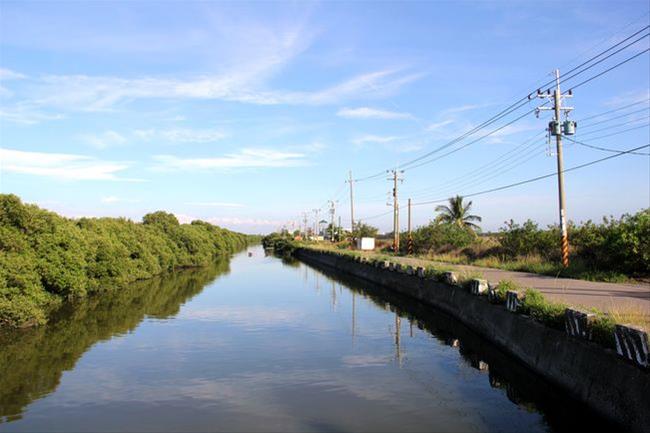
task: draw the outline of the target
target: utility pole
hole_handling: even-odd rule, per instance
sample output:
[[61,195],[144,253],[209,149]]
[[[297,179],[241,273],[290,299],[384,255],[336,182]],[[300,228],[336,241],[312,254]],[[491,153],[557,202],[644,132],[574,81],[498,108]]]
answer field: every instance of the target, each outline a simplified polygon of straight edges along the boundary
[[307,212],[303,212],[302,215],[303,215],[304,231],[304,238],[306,241],[307,237],[307,223],[308,221]]
[[312,210],[314,213],[315,218],[314,225],[315,234],[316,238],[318,236],[320,231],[319,228],[319,217],[320,209],[312,209]]
[[334,243],[334,235],[335,207],[335,202],[331,200],[327,201],[330,205],[330,214],[331,218],[330,229],[330,241]]
[[413,252],[413,242],[412,238],[411,219],[411,198],[409,198],[408,201],[408,231],[407,250],[407,254],[412,256]]
[[341,217],[339,214],[338,219],[338,235],[337,237],[339,241],[341,240],[342,228],[341,221]]
[[353,185],[354,181],[352,176],[352,172],[350,169],[349,174],[349,178],[348,182],[350,187],[350,211],[351,231],[351,235],[353,242],[354,240],[354,208],[353,189]]
[[[550,88],[545,94],[538,89],[536,96],[540,98],[553,98],[554,107],[548,107],[542,106],[537,108],[537,115],[542,110],[554,110],[554,120],[549,123],[549,131],[550,135],[554,135],[556,139],[556,149],[558,180],[559,214],[561,233],[561,248],[562,264],[565,268],[569,266],[569,250],[564,183],[563,155],[562,146],[562,135],[573,135],[575,132],[576,123],[572,121],[568,120],[568,114],[574,107],[562,106],[562,98],[573,97],[572,90],[562,96],[560,88],[560,74],[559,69],[555,69],[555,90],[551,96]],[[562,124],[560,115],[564,111],[566,119]],[[530,100],[533,95],[529,95]]]
[[394,237],[393,248],[395,253],[399,252],[400,237],[399,234],[399,213],[398,190],[398,181],[404,181],[398,176],[404,172],[396,169],[389,172],[392,173],[392,177],[387,179],[393,181],[393,225]]

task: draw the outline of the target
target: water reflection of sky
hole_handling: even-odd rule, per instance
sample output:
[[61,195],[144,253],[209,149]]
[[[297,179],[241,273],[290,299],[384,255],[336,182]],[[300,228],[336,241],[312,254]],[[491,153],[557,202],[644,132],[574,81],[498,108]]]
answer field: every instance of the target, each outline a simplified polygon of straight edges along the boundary
[[461,360],[457,349],[441,344],[429,334],[362,296],[304,265],[289,266],[255,248],[253,258],[241,253],[232,260],[230,273],[213,282],[181,308],[177,315],[166,319],[145,319],[134,331],[97,344],[87,351],[72,370],[64,373],[56,392],[29,405],[22,420],[0,426],[0,430],[15,430],[124,430],[333,431],[538,431],[546,429],[539,414],[526,412],[510,402],[503,393],[490,387],[486,375]]

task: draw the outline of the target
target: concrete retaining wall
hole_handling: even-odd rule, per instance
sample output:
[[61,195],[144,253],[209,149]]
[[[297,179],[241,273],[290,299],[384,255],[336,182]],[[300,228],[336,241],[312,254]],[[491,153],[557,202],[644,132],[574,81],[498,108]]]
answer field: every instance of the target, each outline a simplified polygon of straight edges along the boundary
[[488,297],[472,295],[467,289],[420,277],[373,266],[369,263],[358,262],[344,256],[299,248],[295,253],[296,257],[310,264],[330,267],[370,281],[433,306],[456,318],[479,334],[496,344],[503,350],[521,361],[533,371],[563,389],[570,395],[611,420],[637,432],[650,432],[650,372],[618,356],[615,352],[581,339],[573,338],[560,331],[549,328],[525,316],[508,311],[503,305],[495,305],[488,302]]

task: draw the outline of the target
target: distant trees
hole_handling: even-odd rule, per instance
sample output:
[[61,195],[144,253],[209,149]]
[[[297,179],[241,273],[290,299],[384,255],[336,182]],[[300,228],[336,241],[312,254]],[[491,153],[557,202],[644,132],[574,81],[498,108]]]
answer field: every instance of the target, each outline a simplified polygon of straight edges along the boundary
[[352,233],[354,238],[371,237],[376,237],[378,232],[378,228],[372,226],[364,223],[359,222],[355,224],[354,229]]
[[65,300],[85,297],[90,293],[121,287],[128,283],[149,277],[174,268],[206,265],[219,256],[225,255],[245,246],[249,240],[248,236],[226,230],[203,221],[194,221],[190,224],[180,224],[174,215],[160,211],[145,215],[141,224],[122,218],[83,218],[76,220],[65,218],[32,205],[23,204],[17,196],[2,194],[0,198],[0,325],[21,326],[46,322],[46,312]]
[[472,200],[464,204],[462,196],[458,195],[449,199],[449,205],[440,205],[435,208],[435,212],[440,212],[436,219],[439,222],[458,225],[458,226],[470,228],[474,230],[480,230],[480,227],[473,221],[481,222],[482,218],[479,216],[470,214],[472,204]]

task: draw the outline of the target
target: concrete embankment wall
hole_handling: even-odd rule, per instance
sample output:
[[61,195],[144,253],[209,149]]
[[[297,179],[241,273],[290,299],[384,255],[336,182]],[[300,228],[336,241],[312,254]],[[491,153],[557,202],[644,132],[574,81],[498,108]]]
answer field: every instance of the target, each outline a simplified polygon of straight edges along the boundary
[[368,263],[359,263],[348,257],[305,249],[295,251],[295,257],[313,265],[330,267],[380,285],[435,307],[456,318],[476,332],[494,343],[503,350],[521,361],[532,370],[550,382],[565,390],[569,395],[615,422],[637,432],[650,432],[650,372],[621,358],[614,352],[587,341],[568,336],[564,333],[541,324],[523,315],[510,312],[502,305],[495,305],[488,302],[486,297],[472,295],[467,289],[420,277],[373,266]]

